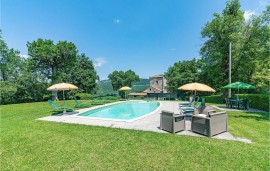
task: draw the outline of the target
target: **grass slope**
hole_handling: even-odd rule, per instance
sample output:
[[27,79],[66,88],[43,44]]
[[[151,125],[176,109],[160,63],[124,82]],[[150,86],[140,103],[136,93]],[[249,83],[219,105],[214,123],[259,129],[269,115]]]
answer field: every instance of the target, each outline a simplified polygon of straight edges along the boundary
[[[269,136],[269,115],[258,113],[229,112],[229,131],[236,136],[248,138],[252,140],[254,144],[247,144],[239,142],[197,137],[183,136],[168,134],[100,127],[41,121],[35,119],[50,115],[52,109],[47,102],[39,102],[37,103],[31,103],[8,105],[1,106],[1,123],[0,127],[1,139],[1,170],[111,170],[269,170],[269,151],[270,147]],[[67,105],[73,106],[74,101],[68,101]]]

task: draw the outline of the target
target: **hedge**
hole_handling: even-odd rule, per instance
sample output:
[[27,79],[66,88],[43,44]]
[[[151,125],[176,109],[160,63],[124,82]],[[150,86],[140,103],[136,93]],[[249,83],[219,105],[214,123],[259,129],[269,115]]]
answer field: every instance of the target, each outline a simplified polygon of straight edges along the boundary
[[[240,99],[247,99],[251,100],[250,107],[253,108],[266,111],[270,112],[269,111],[269,95],[267,94],[238,94],[238,97]],[[217,103],[222,104],[220,103],[225,103],[225,99],[224,99],[223,95],[214,95],[210,96],[205,96],[201,98],[205,98],[206,102],[209,103]],[[233,98],[236,98],[237,96],[237,95],[233,95]]]
[[225,100],[223,96],[221,95],[214,95],[210,96],[207,96],[201,97],[206,99],[204,100],[208,103],[216,103],[221,104],[225,102]]
[[253,108],[262,110],[270,112],[269,111],[269,95],[267,94],[240,94],[238,95],[239,99],[247,99],[251,100],[250,107]]
[[[92,95],[91,94],[83,93],[76,93],[76,96],[78,100],[91,100],[92,99]],[[73,98],[74,97],[70,98],[73,99]]]

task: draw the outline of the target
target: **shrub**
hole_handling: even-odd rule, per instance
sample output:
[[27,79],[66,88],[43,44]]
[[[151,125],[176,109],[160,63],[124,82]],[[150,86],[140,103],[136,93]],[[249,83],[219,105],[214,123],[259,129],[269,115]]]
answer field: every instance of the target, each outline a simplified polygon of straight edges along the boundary
[[222,95],[213,95],[211,96],[204,96],[201,98],[205,98],[206,102],[209,103],[219,103],[220,104],[225,102],[225,101]]
[[253,108],[262,110],[270,112],[269,111],[269,95],[267,94],[240,94],[237,96],[241,99],[247,99],[251,100],[250,107]]
[[101,98],[104,100],[119,100],[120,97],[118,96],[106,96]]
[[[246,99],[251,100],[251,102],[249,106],[252,108],[258,109],[260,110],[269,111],[269,95],[267,94],[238,94],[238,98],[241,99]],[[224,97],[221,95],[214,95],[210,96],[205,96],[201,98],[205,98],[206,102],[211,103],[225,103]],[[232,98],[237,98],[237,94],[236,94],[232,96],[234,97]]]
[[53,99],[54,95],[53,97],[53,94],[46,94],[44,95],[43,96],[43,101],[48,101],[49,99]]
[[[92,95],[91,94],[83,93],[76,93],[76,96],[79,101],[79,99],[82,100],[91,100],[92,99]],[[73,99],[73,97],[70,98]]]
[[16,98],[15,94],[17,90],[17,87],[13,84],[7,81],[1,81],[0,84],[0,104],[7,104],[16,103]]

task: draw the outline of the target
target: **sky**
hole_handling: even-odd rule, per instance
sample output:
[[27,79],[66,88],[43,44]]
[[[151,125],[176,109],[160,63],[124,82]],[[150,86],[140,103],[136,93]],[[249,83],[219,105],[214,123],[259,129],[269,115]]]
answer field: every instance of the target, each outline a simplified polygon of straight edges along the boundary
[[[0,27],[2,31],[2,36],[9,48],[13,48],[19,50],[22,57],[27,57],[27,50],[26,43],[31,42],[39,38],[52,40],[56,43],[59,41],[66,41],[73,42],[76,46],[80,53],[86,54],[93,62],[96,70],[101,80],[107,79],[108,74],[116,70],[121,70],[125,71],[131,69],[142,78],[147,78],[152,75],[163,74],[171,66],[176,62],[195,58],[200,59],[199,51],[204,41],[201,37],[200,32],[206,23],[212,21],[214,12],[221,13],[226,4],[226,0],[158,0],[0,0],[1,17]],[[259,14],[266,7],[267,0],[240,0],[241,6],[241,10],[245,11],[245,17],[247,20],[253,15]]]

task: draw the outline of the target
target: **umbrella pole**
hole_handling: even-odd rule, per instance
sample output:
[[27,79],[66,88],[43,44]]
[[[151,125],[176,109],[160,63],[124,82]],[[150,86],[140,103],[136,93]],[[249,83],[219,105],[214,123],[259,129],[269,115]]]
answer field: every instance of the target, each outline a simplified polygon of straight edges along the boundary
[[65,103],[64,90],[63,91],[63,95],[64,105],[64,109],[63,113],[66,113],[65,104]]
[[237,100],[239,99],[238,94],[239,96],[239,87],[238,87]]

